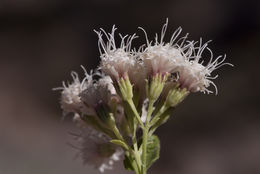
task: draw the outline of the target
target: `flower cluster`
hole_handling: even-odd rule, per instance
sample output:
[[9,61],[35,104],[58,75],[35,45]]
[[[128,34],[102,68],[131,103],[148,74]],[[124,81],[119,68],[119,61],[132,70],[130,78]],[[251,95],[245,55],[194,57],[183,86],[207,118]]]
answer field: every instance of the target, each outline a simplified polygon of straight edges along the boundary
[[[94,72],[92,71],[88,74],[84,68],[85,78],[81,81],[76,73],[72,71],[73,82],[68,84],[63,83],[61,95],[61,107],[65,113],[74,113],[74,119],[79,127],[81,127],[83,133],[78,136],[82,145],[80,149],[84,162],[90,163],[99,168],[102,173],[106,169],[111,169],[114,162],[118,160],[122,155],[120,148],[124,149],[125,155],[124,164],[126,169],[132,170],[139,174],[145,174],[150,165],[159,157],[159,140],[153,133],[159,126],[167,121],[170,116],[172,109],[176,107],[188,94],[196,92],[213,93],[213,91],[209,89],[210,85],[214,86],[217,95],[217,88],[213,81],[218,76],[212,76],[212,72],[224,65],[232,65],[229,63],[225,63],[226,56],[220,56],[214,59],[212,51],[208,47],[208,42],[203,44],[202,40],[198,41],[192,41],[188,40],[188,35],[180,36],[183,29],[179,28],[173,33],[168,43],[163,40],[167,29],[168,19],[163,26],[160,36],[156,34],[154,41],[149,41],[147,34],[143,28],[139,28],[144,32],[146,40],[145,46],[138,49],[132,49],[132,41],[137,38],[136,34],[123,36],[119,34],[121,40],[119,45],[116,44],[116,29],[114,25],[110,34],[101,29],[96,32],[98,36],[98,45],[101,59],[99,67]],[[204,52],[207,51],[209,54],[208,62],[204,63]],[[142,129],[142,136],[137,133],[138,129]]]
[[[80,144],[78,148],[83,159],[84,163],[92,164],[102,172],[106,169],[111,169],[114,162],[119,160],[122,154],[122,150],[109,142],[116,135],[108,128],[118,125],[123,125],[124,118],[122,109],[115,103],[120,102],[120,98],[117,94],[110,77],[103,74],[97,71],[88,74],[84,68],[85,73],[85,77],[81,82],[77,73],[73,72],[71,74],[73,82],[66,85],[63,81],[63,87],[55,88],[55,90],[62,90],[60,103],[65,117],[69,113],[74,113],[73,120],[80,129],[81,133],[76,136],[78,141]],[[115,110],[116,121],[112,120],[111,119],[108,114],[111,110]],[[121,132],[125,132],[123,129]]]

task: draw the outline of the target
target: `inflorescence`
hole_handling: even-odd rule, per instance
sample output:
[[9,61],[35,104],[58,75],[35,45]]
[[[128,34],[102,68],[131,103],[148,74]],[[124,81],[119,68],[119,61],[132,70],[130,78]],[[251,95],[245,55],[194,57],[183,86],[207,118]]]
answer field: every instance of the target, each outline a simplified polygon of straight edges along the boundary
[[[145,30],[140,28],[144,32],[146,40],[146,44],[139,49],[132,49],[132,41],[137,38],[136,34],[123,36],[119,34],[121,41],[118,47],[115,40],[116,29],[114,25],[110,34],[102,29],[95,31],[98,36],[98,45],[101,59],[99,67],[96,70],[89,73],[82,67],[86,76],[81,80],[76,72],[70,73],[73,79],[72,83],[65,84],[63,81],[63,87],[57,88],[61,90],[61,98],[60,102],[64,115],[70,113],[74,113],[74,120],[81,129],[81,133],[76,136],[79,140],[80,144],[80,153],[85,163],[92,164],[102,172],[106,169],[111,169],[114,162],[120,160],[124,154],[124,164],[126,169],[132,170],[139,174],[146,174],[147,170],[154,161],[159,158],[159,149],[160,151],[159,139],[153,133],[159,126],[167,121],[173,109],[191,93],[197,92],[210,93],[215,93],[209,88],[212,84],[217,95],[217,87],[213,81],[218,75],[212,76],[213,71],[225,65],[233,65],[229,63],[225,63],[226,56],[219,56],[214,59],[212,51],[208,46],[209,42],[195,41],[188,40],[188,35],[180,36],[183,29],[179,28],[172,34],[171,38],[167,43],[164,39],[168,23],[168,19],[163,26],[160,36],[156,34],[154,41],[150,41]],[[204,51],[209,53],[209,59],[203,56]],[[142,134],[136,134],[141,128]]]

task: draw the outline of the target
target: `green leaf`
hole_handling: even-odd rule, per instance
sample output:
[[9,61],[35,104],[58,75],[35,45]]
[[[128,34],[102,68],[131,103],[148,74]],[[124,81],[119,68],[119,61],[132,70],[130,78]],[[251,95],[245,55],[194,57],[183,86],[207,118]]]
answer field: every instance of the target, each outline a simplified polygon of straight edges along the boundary
[[135,171],[134,168],[134,161],[130,156],[126,155],[125,154],[125,158],[123,162],[124,164],[124,166],[126,170]]
[[124,148],[124,149],[128,149],[128,147],[126,143],[120,140],[117,140],[113,139],[115,140],[110,140],[111,143],[118,145]]
[[134,157],[133,156],[133,155],[128,152],[125,153],[125,158],[123,162],[124,164],[125,169],[131,171],[135,171],[136,173],[140,173],[138,172],[139,170]]
[[146,166],[147,170],[158,158],[159,160],[160,148],[160,142],[159,138],[155,135],[151,135],[153,136],[148,137],[147,148],[147,154],[146,158],[147,158]]

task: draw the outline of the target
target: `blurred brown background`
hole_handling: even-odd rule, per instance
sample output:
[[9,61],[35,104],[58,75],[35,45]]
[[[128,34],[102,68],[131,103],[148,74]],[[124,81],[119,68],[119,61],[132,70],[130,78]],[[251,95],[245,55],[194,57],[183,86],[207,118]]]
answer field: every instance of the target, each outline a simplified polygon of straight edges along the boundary
[[[60,86],[62,80],[70,79],[70,71],[74,70],[83,74],[80,65],[84,65],[88,70],[96,67],[99,61],[97,43],[97,37],[93,30],[101,27],[109,31],[114,23],[122,34],[131,34],[136,32],[142,37],[134,42],[135,47],[140,45],[144,39],[142,32],[137,30],[138,25],[144,27],[152,39],[156,31],[160,32],[162,24],[169,18],[169,25],[166,39],[170,39],[170,34],[179,26],[183,27],[185,33],[190,32],[190,39],[198,39],[202,36],[204,40],[213,40],[211,47],[216,55],[227,53],[227,61],[233,63],[235,67],[222,67],[218,72],[220,76],[215,82],[219,88],[219,96],[198,94],[193,94],[178,107],[170,121],[159,129],[157,133],[161,139],[161,159],[152,167],[150,174],[179,174],[260,174],[260,142],[259,79],[260,5],[259,0],[168,0],[164,1],[146,0],[141,1],[133,0],[77,0],[73,1],[59,0],[0,0],[0,120],[0,174],[93,174],[98,173],[89,166],[83,166],[80,159],[74,159],[76,151],[66,144],[70,139],[67,133],[75,128],[68,119],[61,123],[61,112],[58,101],[59,93],[50,90],[54,87]],[[125,173],[119,163],[117,169],[109,173]]]

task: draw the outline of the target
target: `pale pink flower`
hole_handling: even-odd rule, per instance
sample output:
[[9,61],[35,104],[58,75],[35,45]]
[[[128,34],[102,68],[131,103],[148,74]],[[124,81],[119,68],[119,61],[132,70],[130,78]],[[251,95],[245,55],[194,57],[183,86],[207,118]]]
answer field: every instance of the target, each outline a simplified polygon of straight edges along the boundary
[[[212,77],[211,73],[215,70],[223,66],[224,65],[228,65],[233,66],[232,64],[228,63],[224,63],[226,56],[218,56],[214,61],[213,59],[213,55],[212,51],[208,48],[208,42],[202,45],[202,40],[200,40],[198,48],[197,45],[196,47],[197,42],[194,42],[192,47],[191,48],[191,52],[185,56],[185,60],[179,69],[179,77],[178,81],[180,84],[182,88],[186,88],[188,90],[192,92],[198,92],[198,91],[206,93],[211,93],[213,92],[207,88],[211,85],[213,85],[215,89],[215,93],[217,94],[217,88],[213,81],[212,80],[217,78],[219,76],[217,75]],[[205,60],[201,60],[202,58],[202,54],[204,50],[208,50],[210,54],[210,59],[206,65],[203,65],[204,61]]]
[[54,90],[62,90],[61,95],[60,103],[62,108],[65,115],[68,113],[79,113],[83,112],[88,113],[92,115],[93,114],[93,110],[91,108],[87,108],[83,103],[80,98],[80,93],[86,89],[88,85],[89,82],[92,81],[92,76],[85,73],[85,77],[81,82],[80,80],[77,73],[76,72],[72,72],[71,75],[73,79],[74,80],[70,83],[67,83],[63,82],[63,86],[62,87],[54,88]]
[[157,34],[156,33],[155,41],[154,43],[150,42],[147,35],[145,29],[138,27],[144,31],[147,43],[147,48],[142,51],[139,55],[144,64],[144,67],[146,68],[146,72],[148,75],[154,75],[158,73],[162,74],[175,73],[177,72],[179,67],[182,63],[184,61],[183,52],[185,52],[187,48],[187,45],[184,45],[187,35],[177,40],[182,30],[183,29],[179,28],[173,33],[169,43],[164,43],[164,38],[168,23],[168,19],[164,25],[163,25],[160,37],[160,41],[157,39],[159,39]]
[[[158,73],[163,74],[177,74],[179,78],[178,81],[180,83],[180,87],[185,88],[192,92],[196,92],[200,91],[206,93],[211,93],[213,92],[207,88],[211,85],[215,86],[214,87],[217,94],[217,88],[213,81],[217,76],[212,77],[211,74],[213,71],[219,68],[224,65],[233,65],[229,63],[224,63],[226,56],[218,56],[213,62],[213,55],[212,51],[208,47],[208,42],[202,45],[202,40],[199,42],[191,41],[187,41],[187,34],[179,39],[178,38],[182,30],[183,29],[179,28],[173,33],[169,43],[164,43],[164,38],[168,23],[168,19],[162,29],[160,39],[160,41],[157,34],[156,35],[154,43],[150,42],[144,29],[140,28],[144,31],[147,43],[147,48],[143,51],[139,53],[139,57],[143,62],[147,75],[154,75]],[[202,54],[204,50],[208,50],[211,56],[206,66],[203,65]]]

